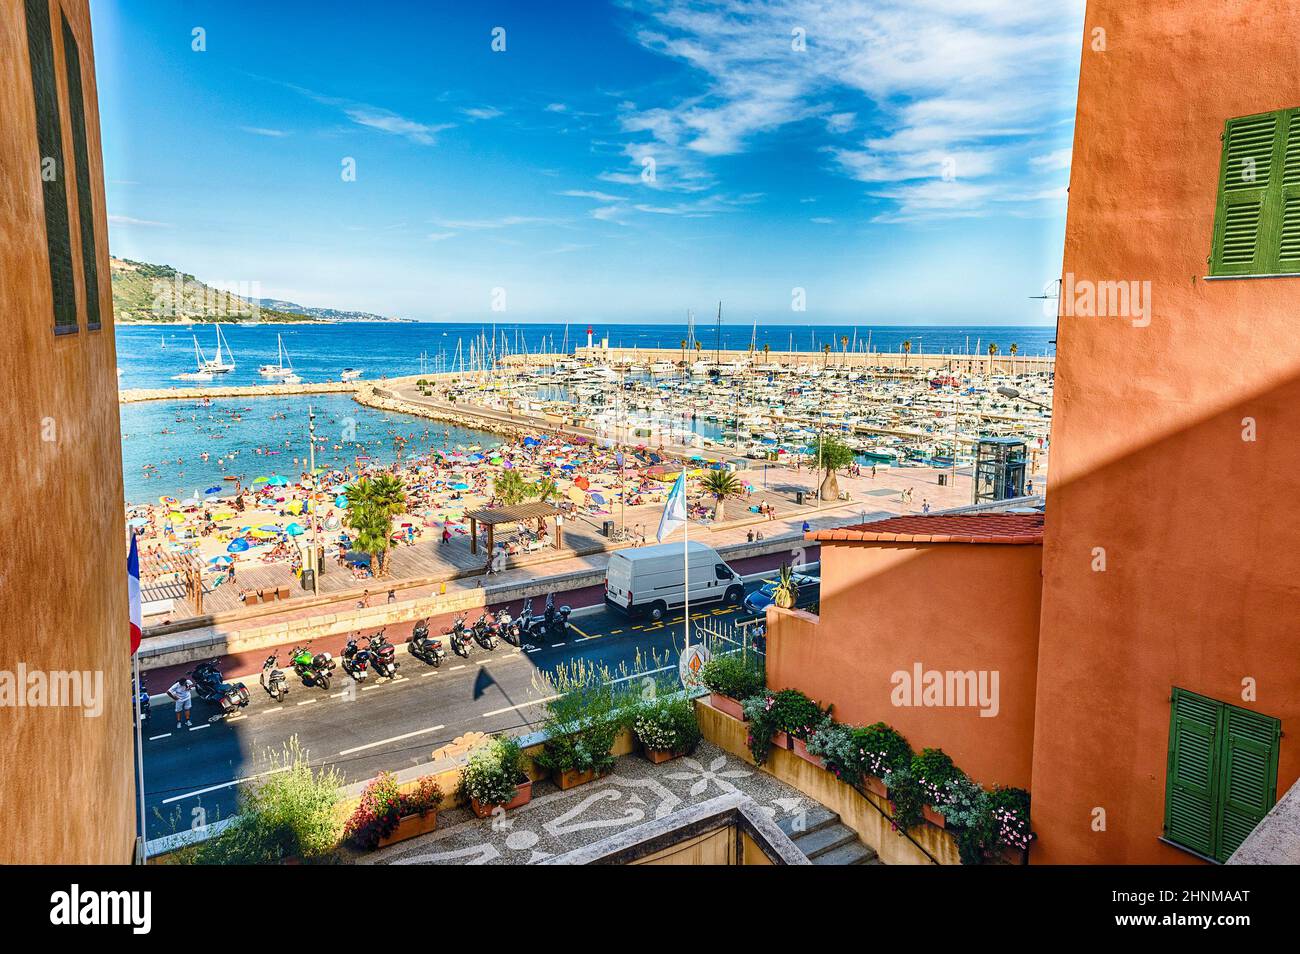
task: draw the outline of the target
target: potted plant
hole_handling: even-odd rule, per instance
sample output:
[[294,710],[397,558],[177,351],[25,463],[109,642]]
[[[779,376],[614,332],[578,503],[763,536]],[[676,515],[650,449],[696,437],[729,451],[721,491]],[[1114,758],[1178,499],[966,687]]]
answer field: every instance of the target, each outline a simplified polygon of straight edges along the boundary
[[780,608],[789,609],[794,608],[797,602],[799,591],[799,585],[795,578],[790,564],[784,564],[780,569],[778,579],[773,590],[773,603]]
[[516,739],[504,736],[496,736],[471,753],[461,776],[461,787],[475,814],[481,818],[489,816],[498,808],[507,810],[521,806],[531,799],[531,781],[524,771],[522,752]]
[[941,810],[945,804],[948,791],[945,786],[951,781],[963,779],[964,775],[941,749],[926,748],[920,753],[914,756],[912,762],[912,771],[922,790],[922,814],[924,819],[941,828],[945,827],[946,822]]
[[822,724],[829,714],[829,709],[824,711],[812,700],[797,690],[787,689],[775,693],[769,692],[753,696],[743,703],[743,711],[750,722],[748,745],[756,764],[763,764],[772,745],[794,751],[803,758],[821,767],[821,763],[808,753],[805,743],[816,727]]
[[640,743],[648,760],[657,764],[679,757],[693,750],[701,735],[695,715],[694,706],[688,698],[681,694],[668,697],[661,697],[642,704],[637,710],[632,723],[632,730]]
[[914,754],[905,737],[881,721],[869,726],[853,729],[854,739],[860,761],[862,783],[867,790],[883,798],[888,797],[888,788],[883,780],[888,773],[910,765]]
[[364,788],[359,803],[345,825],[344,838],[360,848],[371,849],[387,846],[437,829],[437,808],[441,803],[443,795],[433,776],[424,776],[418,780],[412,792],[402,792],[393,774],[382,772]]
[[711,707],[741,721],[745,720],[742,701],[761,691],[764,682],[757,659],[744,658],[739,654],[732,653],[713,657],[701,667],[700,679],[710,691],[709,703]]
[[1000,856],[1003,861],[1015,864],[1026,864],[1029,847],[1035,836],[1031,829],[1030,804],[1030,792],[1018,788],[998,787],[990,793],[989,803],[996,828]]
[[584,784],[608,773],[615,761],[611,749],[627,717],[623,703],[610,683],[606,680],[581,678],[571,681],[557,696],[546,703],[547,716],[542,726],[547,738],[534,762],[550,773],[556,785],[565,790]]

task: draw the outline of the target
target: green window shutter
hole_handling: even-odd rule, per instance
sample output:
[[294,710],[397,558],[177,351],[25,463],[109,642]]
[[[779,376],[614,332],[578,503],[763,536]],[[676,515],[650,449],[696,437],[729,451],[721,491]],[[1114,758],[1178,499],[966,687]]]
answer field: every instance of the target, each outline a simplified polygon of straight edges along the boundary
[[1280,228],[1277,267],[1278,272],[1300,272],[1300,109],[1290,111],[1287,124],[1282,164]]
[[37,140],[36,167],[41,178],[49,272],[51,280],[56,334],[78,331],[62,133],[56,79],[56,70],[51,28],[49,0],[26,0],[25,7],[30,71],[35,103]]
[[1165,834],[1170,839],[1208,856],[1215,856],[1218,704],[1204,697],[1175,688],[1172,703],[1166,799]]
[[1280,722],[1275,719],[1232,706],[1225,706],[1220,797],[1222,808],[1222,823],[1220,845],[1215,857],[1224,862],[1234,852],[1274,805],[1276,792],[1278,752],[1280,740]]
[[79,49],[73,32],[67,19],[62,17],[62,32],[75,164],[75,180],[79,226],[81,242],[83,282],[85,287],[87,328],[92,330],[101,327],[99,282],[98,277],[93,194],[91,187],[90,161],[86,127],[85,108]]

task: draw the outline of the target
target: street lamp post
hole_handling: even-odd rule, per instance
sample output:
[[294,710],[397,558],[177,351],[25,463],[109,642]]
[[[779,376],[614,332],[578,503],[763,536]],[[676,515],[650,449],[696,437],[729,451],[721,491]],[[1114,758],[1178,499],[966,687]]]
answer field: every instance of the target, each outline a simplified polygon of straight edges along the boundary
[[319,596],[319,573],[321,562],[319,551],[318,522],[317,508],[313,504],[318,503],[315,499],[317,493],[315,475],[314,450],[314,424],[315,418],[314,409],[309,403],[309,485],[311,492],[311,497],[308,501],[309,508],[308,512],[312,530],[312,558],[315,564],[312,568],[313,594]]

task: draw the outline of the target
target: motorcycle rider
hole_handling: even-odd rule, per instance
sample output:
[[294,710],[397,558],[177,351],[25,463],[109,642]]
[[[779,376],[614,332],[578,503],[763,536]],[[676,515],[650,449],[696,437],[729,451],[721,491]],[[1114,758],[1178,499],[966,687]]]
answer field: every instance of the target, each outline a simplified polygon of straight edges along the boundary
[[190,679],[186,677],[177,681],[165,692],[175,703],[176,722],[178,730],[182,725],[182,713],[184,716],[184,726],[188,727],[192,725],[190,717],[191,709],[191,696],[195,683]]

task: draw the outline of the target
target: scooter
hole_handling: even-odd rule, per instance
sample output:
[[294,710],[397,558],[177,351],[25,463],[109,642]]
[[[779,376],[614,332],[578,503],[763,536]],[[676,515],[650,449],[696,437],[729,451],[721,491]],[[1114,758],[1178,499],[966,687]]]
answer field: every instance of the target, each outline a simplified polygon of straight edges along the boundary
[[218,658],[200,664],[188,675],[195,685],[195,692],[201,700],[217,705],[219,710],[217,714],[209,717],[208,722],[216,722],[229,716],[248,705],[250,696],[247,689],[243,683],[226,683],[218,667]]
[[329,689],[333,669],[337,666],[329,652],[324,652],[313,654],[308,646],[293,647],[291,654],[291,661],[295,671],[306,685],[317,686],[325,690]]
[[380,632],[369,638],[367,650],[371,664],[377,678],[388,678],[391,682],[395,677],[400,663],[395,660],[395,647],[386,640],[385,633],[381,628]]
[[469,647],[471,641],[470,636],[465,627],[465,615],[454,619],[452,626],[444,631],[444,635],[448,635],[452,651],[464,658],[468,658],[470,651]]
[[520,624],[514,620],[507,609],[503,608],[496,611],[494,619],[496,629],[501,638],[511,645],[518,647],[522,645],[523,635]]
[[437,668],[446,656],[446,652],[443,648],[441,640],[429,638],[427,620],[423,620],[413,628],[412,634],[407,644],[408,653],[413,657]]
[[356,681],[364,681],[367,677],[371,654],[368,650],[358,648],[358,636],[354,635],[349,638],[340,658],[343,670]]
[[273,653],[265,660],[260,676],[260,682],[264,690],[277,702],[282,702],[289,692],[289,687],[286,674],[277,667],[278,660],[277,655]]
[[498,637],[494,626],[484,613],[477,619],[472,628],[472,634],[475,641],[486,650],[491,651],[495,649],[498,644]]

